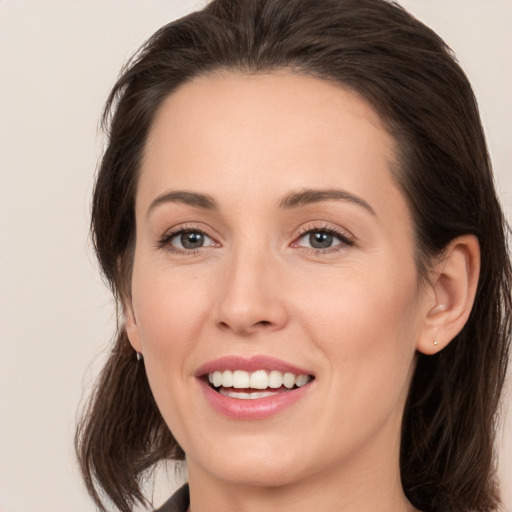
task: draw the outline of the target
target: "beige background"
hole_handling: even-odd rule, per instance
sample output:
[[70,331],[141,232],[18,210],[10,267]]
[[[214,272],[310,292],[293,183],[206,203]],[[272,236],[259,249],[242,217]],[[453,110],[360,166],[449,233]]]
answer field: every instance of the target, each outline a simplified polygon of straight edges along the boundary
[[[123,62],[143,40],[164,23],[204,3],[190,0],[88,1],[0,0],[0,298],[1,302],[0,403],[0,512],[82,512],[94,510],[81,485],[73,456],[72,443],[76,409],[82,395],[101,365],[114,324],[113,305],[96,271],[88,240],[88,217],[92,178],[102,143],[96,127],[107,94]],[[503,203],[512,219],[512,93],[512,2],[508,0],[403,0],[403,4],[434,29],[453,47],[474,85],[480,103]],[[508,510],[512,509],[512,413],[503,431],[500,465]],[[163,498],[169,491],[161,485],[156,494]]]

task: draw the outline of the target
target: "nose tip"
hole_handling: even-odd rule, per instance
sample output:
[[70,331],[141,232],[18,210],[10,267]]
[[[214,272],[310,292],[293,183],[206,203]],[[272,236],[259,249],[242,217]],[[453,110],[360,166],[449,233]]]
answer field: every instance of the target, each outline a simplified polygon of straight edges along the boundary
[[288,322],[288,312],[279,277],[278,270],[268,263],[260,260],[257,262],[244,258],[230,265],[227,275],[223,276],[223,285],[219,287],[217,315],[216,322],[219,328],[225,331],[231,331],[236,334],[246,336],[263,331],[271,331],[280,329]]

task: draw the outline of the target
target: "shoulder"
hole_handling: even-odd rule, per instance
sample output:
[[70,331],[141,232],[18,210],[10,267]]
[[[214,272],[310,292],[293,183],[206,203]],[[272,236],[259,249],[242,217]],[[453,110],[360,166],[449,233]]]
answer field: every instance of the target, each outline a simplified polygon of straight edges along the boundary
[[189,491],[188,484],[185,484],[177,491],[172,495],[170,499],[165,502],[162,506],[158,508],[155,512],[187,512],[189,505]]

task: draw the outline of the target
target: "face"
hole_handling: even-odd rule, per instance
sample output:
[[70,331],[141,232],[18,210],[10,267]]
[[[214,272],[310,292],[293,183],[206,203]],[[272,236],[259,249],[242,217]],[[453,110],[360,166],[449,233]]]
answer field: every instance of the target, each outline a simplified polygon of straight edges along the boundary
[[132,284],[132,302],[127,308],[127,330],[133,347],[142,353],[151,387],[163,417],[187,455],[189,471],[225,482],[282,485],[329,473],[337,475],[355,467],[380,469],[398,454],[401,418],[414,363],[415,350],[424,330],[425,302],[414,262],[413,229],[407,205],[392,176],[395,151],[393,138],[385,131],[376,113],[357,95],[320,79],[284,73],[271,75],[250,76],[227,74],[199,79],[183,86],[166,100],[155,119],[147,142],[136,199],[136,240]]

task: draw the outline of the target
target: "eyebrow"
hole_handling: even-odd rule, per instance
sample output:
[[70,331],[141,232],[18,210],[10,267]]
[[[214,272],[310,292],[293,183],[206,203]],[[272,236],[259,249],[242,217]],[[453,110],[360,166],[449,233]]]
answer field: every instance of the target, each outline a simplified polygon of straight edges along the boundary
[[341,189],[303,189],[298,191],[287,194],[279,203],[280,208],[287,209],[298,207],[315,203],[331,200],[339,200],[352,203],[362,207],[376,217],[376,214],[373,208],[363,199],[353,194]]
[[186,191],[170,191],[162,194],[155,198],[151,203],[147,212],[148,217],[154,209],[160,205],[167,203],[180,203],[209,210],[218,210],[218,205],[214,198],[206,194],[204,194]]
[[[373,215],[376,215],[374,209],[363,199],[349,192],[339,189],[304,189],[286,194],[279,203],[279,207],[283,209],[289,209],[325,201],[334,200],[339,200],[353,203],[364,208]],[[163,204],[168,203],[180,203],[209,210],[218,210],[219,206],[212,196],[205,194],[187,191],[170,191],[162,194],[155,198],[151,203],[147,212],[148,217],[154,209]]]

